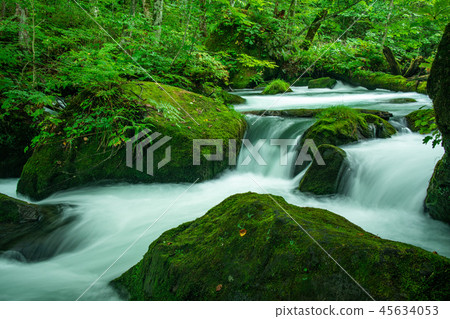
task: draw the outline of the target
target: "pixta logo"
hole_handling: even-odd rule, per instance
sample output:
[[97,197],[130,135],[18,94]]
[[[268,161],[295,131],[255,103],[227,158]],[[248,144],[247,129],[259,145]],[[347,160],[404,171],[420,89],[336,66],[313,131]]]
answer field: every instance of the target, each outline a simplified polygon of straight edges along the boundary
[[[144,156],[146,159],[146,174],[153,176],[154,174],[154,152],[173,138],[165,136],[157,140],[162,134],[158,132],[154,132],[149,136],[150,131],[147,128],[131,138],[126,143],[126,165],[131,168],[133,168],[133,158],[135,158],[135,168],[139,171],[143,172],[144,168]],[[161,168],[171,161],[171,145],[165,148],[165,157],[157,163],[157,169]]]
[[[146,165],[146,173],[153,176],[155,172],[154,163],[155,152],[173,138],[166,136],[162,136],[160,132],[155,132],[150,135],[150,131],[146,129],[129,139],[126,143],[126,165],[131,168],[135,167],[139,171],[144,172],[144,162]],[[201,165],[201,157],[203,157],[208,161],[225,161],[224,141],[221,139],[193,139],[192,152],[193,166]],[[249,139],[242,139],[242,148],[247,149],[246,156],[238,165],[246,166],[254,160],[259,165],[264,166],[268,164],[260,152],[260,151],[267,141],[266,139],[258,140],[254,145]],[[298,151],[298,155],[295,161],[295,165],[302,165],[307,162],[315,160],[318,165],[326,165],[318,149],[313,140],[308,139],[304,141],[302,148]],[[280,159],[279,164],[282,166],[292,165],[288,160],[288,148],[297,145],[297,140],[293,139],[270,139],[270,147],[279,147],[280,153]],[[228,155],[226,160],[230,166],[237,165],[237,144],[236,140],[232,139],[228,141]],[[171,146],[165,147],[165,157],[156,164],[158,170],[171,161]],[[202,153],[201,149],[204,147],[215,148],[215,153]]]

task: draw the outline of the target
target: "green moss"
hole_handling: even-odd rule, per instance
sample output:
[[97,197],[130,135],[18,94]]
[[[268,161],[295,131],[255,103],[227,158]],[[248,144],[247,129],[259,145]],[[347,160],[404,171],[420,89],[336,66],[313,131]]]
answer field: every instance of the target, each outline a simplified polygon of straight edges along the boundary
[[248,68],[242,67],[241,67],[238,72],[232,77],[231,82],[231,86],[236,89],[243,89],[249,87],[252,82],[252,79],[256,76],[258,72],[256,70]]
[[308,83],[308,87],[309,89],[316,88],[328,88],[332,89],[337,83],[338,82],[334,79],[328,77],[324,77],[322,78],[311,80]]
[[312,139],[317,146],[324,144],[329,144],[337,146],[355,142],[362,139],[379,137],[384,138],[394,135],[396,131],[394,127],[386,121],[375,115],[371,114],[360,113],[357,110],[345,107],[334,107],[321,110],[323,111],[316,116],[320,119],[308,129],[303,135],[301,141],[302,146],[305,139]]
[[[282,197],[248,193],[231,196],[210,210],[202,217],[165,232],[151,244],[148,251],[140,262],[111,283],[125,298],[133,300],[369,300],[368,296],[312,241],[286,213],[287,212],[371,294],[377,300],[447,300],[450,296],[448,284],[450,272],[450,260],[410,245],[384,240],[363,230],[342,217],[325,210],[313,208],[302,208],[286,203]],[[245,236],[240,235],[245,228]]]
[[450,203],[450,166],[448,154],[446,153],[443,157],[437,164],[435,168],[427,190],[427,195],[425,201],[425,209],[430,215],[432,217],[450,224],[450,215],[449,211]]
[[288,92],[292,92],[292,89],[290,88],[290,84],[282,80],[278,79],[276,79],[269,83],[265,88],[262,93],[264,95],[271,95],[275,94]]
[[347,166],[346,161],[346,155],[345,151],[335,146],[326,144],[322,144],[317,148],[326,165],[319,165],[316,160],[312,162],[299,184],[299,191],[310,193],[317,195],[328,195],[337,194],[340,181]]
[[[436,116],[433,109],[420,109],[422,110],[417,110],[410,113],[405,117],[407,122],[408,127],[414,132],[416,132],[420,131],[421,127],[425,125],[427,125],[428,126],[436,122],[432,119]],[[419,120],[421,120],[421,123],[418,123]],[[421,124],[424,123],[424,125]]]
[[[141,83],[141,87],[130,83],[125,89],[133,92],[140,97],[148,127],[152,132],[159,132],[172,138],[167,145],[171,145],[171,161],[152,176],[126,166],[126,156],[124,144],[108,147],[103,142],[111,132],[99,132],[88,137],[77,139],[70,145],[57,138],[45,145],[38,147],[24,168],[18,184],[18,191],[34,199],[42,199],[57,191],[79,186],[83,186],[107,181],[136,183],[141,182],[193,182],[198,178],[202,180],[210,179],[228,167],[229,147],[229,139],[236,139],[238,149],[246,127],[245,122],[240,114],[222,104],[216,102],[212,99],[180,89],[164,85],[160,89],[155,83]],[[192,151],[193,139],[224,139],[224,161],[211,162],[202,158],[201,165],[194,166]],[[164,117],[162,113],[158,112],[152,101],[171,104],[178,107],[184,121],[178,125]],[[165,157],[165,152],[155,152],[153,162],[157,163]],[[183,109],[193,116],[199,126],[185,113]],[[177,105],[162,89],[168,92],[178,103]],[[209,148],[202,148],[203,153],[209,152]]]
[[359,70],[359,71],[349,75],[348,78],[349,81],[354,84],[363,86],[372,89],[380,88],[394,91],[411,92],[416,92],[424,94],[427,94],[426,89],[426,81],[411,81],[399,75],[396,76],[380,72],[373,73],[369,71]]

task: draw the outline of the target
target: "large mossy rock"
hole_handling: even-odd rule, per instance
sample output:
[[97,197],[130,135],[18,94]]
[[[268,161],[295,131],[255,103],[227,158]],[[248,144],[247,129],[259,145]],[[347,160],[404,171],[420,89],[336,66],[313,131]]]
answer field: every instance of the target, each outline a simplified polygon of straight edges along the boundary
[[290,88],[290,84],[282,80],[278,79],[276,79],[268,84],[265,88],[261,94],[266,95],[271,95],[275,94],[288,92],[292,92],[292,89]]
[[[154,152],[154,163],[160,163],[166,156],[165,150],[167,146],[171,146],[171,159],[168,164],[155,171],[153,176],[147,174],[145,168],[143,172],[126,166],[126,149],[124,144],[109,147],[104,145],[104,140],[108,138],[104,133],[77,139],[69,145],[55,137],[55,142],[50,142],[37,148],[25,166],[18,184],[18,192],[36,200],[42,199],[58,191],[80,186],[104,182],[128,182],[132,183],[171,182],[193,182],[198,179],[203,180],[210,179],[230,166],[228,160],[230,153],[229,141],[235,139],[238,153],[246,127],[245,119],[239,113],[212,99],[174,87],[162,86],[177,102],[185,110],[197,121],[198,125],[180,109],[185,121],[177,124],[168,119],[153,105],[156,101],[160,103],[174,103],[166,93],[154,83],[142,83],[141,86],[131,85],[127,88],[141,97],[149,130],[172,138],[160,151]],[[223,139],[223,161],[207,161],[202,157],[201,165],[193,165],[193,139]],[[204,147],[201,154],[215,153],[215,149]]]
[[301,139],[300,144],[301,146],[306,139],[312,139],[317,146],[324,144],[329,144],[337,146],[344,145],[364,139],[373,138],[386,138],[395,134],[396,130],[391,124],[377,116],[372,114],[367,114],[349,111],[348,115],[346,114],[342,115],[333,112],[322,117],[307,130],[306,130]]
[[[405,116],[406,121],[409,128],[414,132],[419,132],[422,126],[429,126],[435,122],[433,118],[435,117],[435,113],[433,109],[423,109],[421,110],[417,110],[412,112]],[[423,123],[424,125],[421,124]]]
[[[395,134],[396,130],[390,123],[376,115],[367,113],[359,112],[357,110],[344,107],[332,107],[327,109],[323,109],[322,112],[316,115],[320,119],[305,131],[300,140],[297,148],[299,152],[304,145],[306,140],[312,140],[317,147],[324,144],[339,146],[344,145],[371,138],[388,138]],[[294,167],[294,176],[303,171],[309,165],[310,161],[305,161]]]
[[0,194],[0,251],[12,251],[19,252],[21,256],[28,260],[34,261],[48,258],[54,255],[58,250],[58,245],[48,245],[46,240],[53,231],[69,223],[72,219],[63,218],[60,207],[52,205],[36,205],[12,198],[4,194]]
[[344,172],[348,166],[346,159],[347,157],[345,151],[335,146],[326,144],[322,144],[317,148],[322,157],[326,165],[319,165],[318,161],[313,161],[305,173],[299,184],[299,191],[310,193],[317,195],[329,195],[336,194],[338,191],[339,185]]
[[369,298],[300,227],[298,222],[375,300],[449,300],[450,260],[446,258],[407,244],[382,239],[367,232],[340,216],[322,209],[298,207],[287,203],[282,197],[247,193],[231,196],[210,210],[202,217],[167,231],[151,244],[148,251],[140,262],[111,283],[126,298],[132,300],[368,300]]
[[308,83],[308,87],[309,89],[318,88],[327,88],[332,89],[337,83],[338,82],[334,79],[327,77],[322,77],[324,78],[313,79],[315,80],[310,80]]
[[30,145],[33,138],[39,132],[34,128],[32,118],[22,110],[13,110],[6,114],[2,111],[0,111],[0,154],[2,154],[0,160],[0,178],[4,178],[19,177],[26,162],[33,152],[30,151],[25,152],[25,148]]
[[443,157],[436,166],[427,191],[427,195],[425,201],[425,208],[431,217],[450,223],[450,169],[449,157],[450,151],[450,58],[449,54],[450,48],[450,23],[446,27],[443,37],[439,45],[435,59],[432,66],[427,88],[429,96],[433,101],[433,105],[436,116],[436,123],[442,135],[442,139],[445,152]]

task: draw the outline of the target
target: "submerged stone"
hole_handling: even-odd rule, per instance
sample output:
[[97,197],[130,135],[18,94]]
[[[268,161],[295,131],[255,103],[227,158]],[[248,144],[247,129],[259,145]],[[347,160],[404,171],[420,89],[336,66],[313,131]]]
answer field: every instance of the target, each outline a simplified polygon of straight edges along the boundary
[[39,205],[31,204],[0,193],[0,253],[5,253],[15,259],[22,260],[36,261],[48,258],[56,254],[58,250],[57,244],[52,246],[48,244],[48,239],[53,232],[74,220],[65,218],[61,214],[61,207],[53,205]]
[[[319,247],[318,242],[375,300],[448,300],[450,293],[448,282],[450,278],[450,260],[446,258],[407,244],[381,239],[357,226],[340,216],[322,209],[299,207],[287,203],[282,197],[266,194],[245,193],[231,196],[199,218],[167,231],[151,244],[143,259],[111,283],[125,299],[134,300],[370,300],[369,296]],[[312,236],[317,242],[313,241],[308,235]]]
[[308,82],[308,87],[309,89],[318,88],[327,88],[332,89],[337,83],[337,81],[336,80],[329,77],[324,77],[322,78],[311,80]]
[[412,98],[394,98],[396,99],[392,99],[387,102],[395,104],[400,104],[413,103],[418,101]]

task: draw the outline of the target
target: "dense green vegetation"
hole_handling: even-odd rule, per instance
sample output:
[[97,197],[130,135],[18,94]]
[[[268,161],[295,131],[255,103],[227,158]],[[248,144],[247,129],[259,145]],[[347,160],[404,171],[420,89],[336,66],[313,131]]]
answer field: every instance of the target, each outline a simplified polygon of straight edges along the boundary
[[[332,74],[350,78],[367,77],[372,72],[384,72],[399,76],[425,78],[443,29],[448,19],[449,0],[360,1],[356,0],[282,0],[272,1],[258,0],[238,1],[218,0],[207,2],[203,0],[90,0],[68,1],[42,0],[1,0],[0,5],[0,85],[1,119],[14,112],[26,112],[34,126],[44,132],[32,143],[35,147],[63,119],[58,115],[45,112],[44,107],[58,111],[82,92],[85,99],[79,113],[74,114],[74,124],[67,128],[68,139],[86,134],[95,129],[107,129],[118,132],[108,143],[115,144],[123,137],[123,131],[129,126],[139,127],[142,123],[134,122],[133,103],[121,90],[121,84],[133,80],[154,80],[208,95],[223,100],[222,87],[255,85],[265,80],[280,78],[293,82],[301,75],[305,77]],[[121,104],[126,121],[122,121],[110,109]],[[414,89],[420,82],[405,83]],[[402,89],[399,85],[393,85],[392,89]]]

